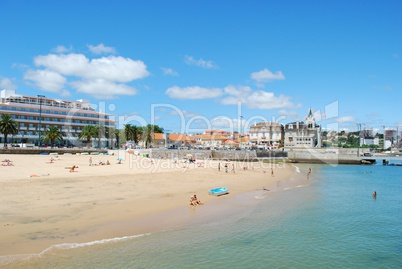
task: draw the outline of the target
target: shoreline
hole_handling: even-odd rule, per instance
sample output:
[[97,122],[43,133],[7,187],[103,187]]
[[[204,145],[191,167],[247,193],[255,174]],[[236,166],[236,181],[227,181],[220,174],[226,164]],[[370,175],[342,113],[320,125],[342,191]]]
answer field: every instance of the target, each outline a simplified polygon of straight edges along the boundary
[[[207,215],[217,211],[222,204],[242,193],[261,190],[265,187],[275,190],[281,181],[280,188],[295,185],[297,180],[303,181],[305,173],[297,174],[290,165],[279,164],[248,163],[247,170],[243,170],[244,163],[229,163],[235,166],[235,173],[216,170],[218,161],[202,160],[203,166],[190,165],[184,170],[182,162],[177,166],[170,160],[153,160],[139,157],[134,160],[143,166],[129,166],[133,163],[115,164],[116,156],[99,156],[98,159],[109,160],[112,164],[108,166],[89,166],[88,161],[89,156],[60,156],[54,163],[48,164],[49,156],[23,156],[9,155],[3,157],[12,159],[14,166],[0,168],[6,175],[0,182],[0,232],[3,236],[0,256],[15,255],[31,253],[40,253],[52,246],[60,244],[91,242],[108,238],[115,238],[164,230],[168,227],[181,226],[191,221],[201,211]],[[219,186],[228,187],[231,194],[219,197],[208,195],[207,190]],[[188,204],[189,196],[195,193],[206,204],[192,209]],[[64,167],[74,162],[78,167],[78,172],[70,173]],[[38,171],[39,177],[30,177],[24,173],[32,170]],[[275,178],[270,173],[271,164],[275,173]],[[128,160],[132,156],[124,156]]]

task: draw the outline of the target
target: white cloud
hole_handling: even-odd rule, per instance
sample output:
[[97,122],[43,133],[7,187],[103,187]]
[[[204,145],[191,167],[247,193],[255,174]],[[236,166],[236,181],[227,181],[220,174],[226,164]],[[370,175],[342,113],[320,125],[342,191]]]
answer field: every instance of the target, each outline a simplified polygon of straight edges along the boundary
[[58,73],[53,71],[47,70],[29,70],[24,74],[24,79],[29,81],[35,85],[33,86],[35,86],[45,91],[56,93],[62,93],[66,94],[67,93],[62,91],[65,84],[67,80],[67,79]]
[[16,87],[16,86],[9,78],[3,77],[4,78],[0,78],[0,88],[3,89],[15,89]]
[[182,116],[186,118],[188,118],[197,117],[201,115],[197,113],[184,110],[176,111],[177,110],[173,110],[168,114],[176,116],[177,115]]
[[297,119],[298,117],[298,113],[295,111],[289,111],[282,109],[278,111],[278,113],[279,117],[289,119]]
[[216,98],[224,96],[220,101],[223,105],[236,105],[240,103],[252,109],[269,109],[290,108],[294,108],[299,106],[292,103],[289,96],[281,95],[277,96],[272,92],[268,92],[260,90],[254,91],[249,86],[241,86],[237,87],[230,85],[223,89],[217,88],[205,88],[197,86],[181,88],[177,86],[174,86],[167,89],[165,93],[171,98],[176,99],[201,99]]
[[75,76],[87,79],[103,79],[120,82],[126,82],[143,78],[149,75],[149,73],[146,69],[146,65],[141,61],[137,60],[137,61],[127,58],[112,56],[89,60],[84,54],[73,54],[61,55],[50,54],[45,56],[37,56],[34,60],[36,66],[41,66],[67,76]]
[[62,95],[67,96],[69,92],[62,89],[64,85],[68,85],[80,92],[88,94],[98,98],[113,98],[119,95],[133,95],[137,93],[136,89],[124,83],[143,78],[149,75],[146,65],[141,60],[134,60],[127,58],[112,56],[90,59],[82,54],[69,53],[71,54],[55,54],[41,55],[34,58],[35,65],[44,69],[32,70],[27,71],[24,78],[32,83],[37,87],[47,91],[57,92]]
[[222,90],[218,88],[204,88],[197,86],[181,88],[177,86],[173,86],[173,87],[168,88],[165,93],[171,98],[176,99],[203,99],[214,98],[218,97],[222,95]]
[[341,117],[335,118],[335,122],[342,123],[352,122],[356,122],[357,120],[357,119],[351,116],[343,116],[345,117]]
[[177,72],[170,68],[163,68],[162,66],[161,70],[162,69],[164,75],[178,76],[179,74]]
[[197,60],[195,59],[191,56],[186,55],[185,58],[185,63],[189,65],[192,65],[208,69],[214,68],[215,66],[213,62],[209,60],[208,61],[204,60],[201,58]]
[[257,72],[252,73],[250,77],[256,82],[259,87],[262,86],[264,85],[262,84],[275,80],[284,80],[285,78],[281,71],[277,71],[276,73],[273,73],[269,70],[265,68],[265,69],[262,70]]
[[72,47],[68,48],[67,48],[64,46],[60,45],[55,48],[51,50],[54,52],[57,53],[66,53],[72,51]]
[[221,100],[221,103],[227,105],[234,105],[240,102],[245,105],[252,109],[269,109],[288,108],[292,108],[296,106],[290,101],[290,96],[281,95],[277,96],[272,92],[268,92],[260,90],[256,91],[252,91],[251,87],[236,87],[231,85],[225,88],[225,93],[229,94],[229,96]]
[[88,45],[88,47],[92,53],[97,54],[113,54],[115,53],[115,49],[112,47],[107,47],[102,43],[100,44],[95,46],[93,45]]
[[120,95],[134,95],[138,92],[135,88],[128,86],[124,84],[120,84],[110,81],[102,79],[93,79],[95,80],[90,80],[74,81],[70,83],[72,87],[76,89],[79,92],[94,96],[99,99],[111,99],[115,97],[113,96]]

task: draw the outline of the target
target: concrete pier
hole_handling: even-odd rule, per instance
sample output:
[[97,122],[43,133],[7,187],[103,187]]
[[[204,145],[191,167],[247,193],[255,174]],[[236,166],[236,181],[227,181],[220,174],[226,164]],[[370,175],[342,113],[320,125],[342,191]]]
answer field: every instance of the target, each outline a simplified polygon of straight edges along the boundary
[[305,149],[301,150],[294,150],[288,151],[288,158],[290,162],[299,163],[311,163],[334,164],[373,164],[377,162],[374,158],[362,156],[357,156],[357,154],[353,153],[343,150],[338,149],[334,150],[322,149]]

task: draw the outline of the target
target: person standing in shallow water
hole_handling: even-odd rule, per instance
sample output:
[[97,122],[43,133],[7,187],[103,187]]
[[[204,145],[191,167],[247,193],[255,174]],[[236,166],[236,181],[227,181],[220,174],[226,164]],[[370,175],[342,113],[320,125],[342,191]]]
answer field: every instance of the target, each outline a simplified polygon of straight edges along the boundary
[[376,199],[377,194],[375,190],[372,195],[373,199]]

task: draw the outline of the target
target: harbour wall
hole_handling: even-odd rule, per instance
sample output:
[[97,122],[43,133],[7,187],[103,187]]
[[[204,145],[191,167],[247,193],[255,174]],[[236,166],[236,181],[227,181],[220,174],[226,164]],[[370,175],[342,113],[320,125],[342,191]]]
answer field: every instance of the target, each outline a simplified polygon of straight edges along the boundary
[[365,156],[364,157],[364,153],[369,153],[360,149],[345,149],[341,148],[337,149],[317,149],[297,149],[288,151],[288,158],[290,162],[301,163],[309,163],[344,164],[370,164],[375,163],[375,159],[371,157]]

